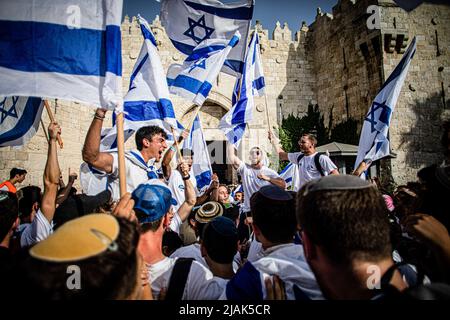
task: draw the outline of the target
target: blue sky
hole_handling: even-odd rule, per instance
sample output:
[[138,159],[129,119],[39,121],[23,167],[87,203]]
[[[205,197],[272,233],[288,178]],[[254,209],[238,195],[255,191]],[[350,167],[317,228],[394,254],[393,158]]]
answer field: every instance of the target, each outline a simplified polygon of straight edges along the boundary
[[[287,22],[291,30],[295,31],[299,29],[303,20],[309,24],[314,21],[317,7],[321,7],[322,11],[332,13],[332,8],[339,0],[262,0],[255,0],[255,6],[252,24],[257,20],[261,22],[264,28],[269,30],[270,34],[275,27],[276,22],[278,19],[283,27],[283,22]],[[155,0],[124,0],[123,11],[123,15],[135,16],[139,13],[150,22],[153,21],[154,17],[159,13],[160,7],[160,3]],[[235,2],[237,0],[222,0],[223,3]]]

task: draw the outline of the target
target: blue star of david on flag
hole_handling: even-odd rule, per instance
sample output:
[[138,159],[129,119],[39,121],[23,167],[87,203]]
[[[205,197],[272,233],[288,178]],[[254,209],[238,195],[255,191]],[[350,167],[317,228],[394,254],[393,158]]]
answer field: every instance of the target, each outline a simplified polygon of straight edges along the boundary
[[[371,132],[380,131],[378,130],[377,130],[375,126],[380,122],[384,123],[387,126],[389,126],[389,121],[392,110],[391,109],[387,104],[386,106],[386,101],[379,103],[374,101],[372,107],[369,112],[366,118],[365,117],[365,121],[368,121],[371,125]],[[382,109],[379,115],[378,116],[375,114],[378,109]]]
[[12,97],[12,103],[11,107],[7,110],[6,102],[7,98],[5,97],[0,103],[0,111],[1,115],[0,124],[3,124],[4,120],[9,116],[10,116],[17,119],[18,117],[17,111],[16,109],[16,105],[19,98],[20,97]]
[[188,73],[189,73],[194,69],[198,67],[199,68],[201,68],[206,70],[206,58],[204,58],[202,59],[196,63],[194,64],[189,68]]
[[[215,29],[206,26],[205,18],[204,14],[197,22],[189,17],[188,18],[189,27],[183,34],[189,37],[198,44],[205,40],[206,39],[210,39],[210,37],[214,31]],[[204,29],[204,35],[205,36],[201,37],[195,34],[195,28],[198,27]]]

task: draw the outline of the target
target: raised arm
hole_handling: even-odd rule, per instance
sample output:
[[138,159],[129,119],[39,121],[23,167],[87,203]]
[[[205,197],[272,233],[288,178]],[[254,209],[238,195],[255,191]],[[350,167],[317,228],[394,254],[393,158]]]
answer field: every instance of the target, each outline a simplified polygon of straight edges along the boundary
[[201,196],[197,197],[196,206],[201,205],[208,201],[218,201],[218,193],[219,181],[218,177],[216,173],[214,173],[212,177],[211,185],[209,187]]
[[280,160],[285,161],[289,161],[288,154],[288,153],[284,151],[281,147],[279,143],[279,139],[275,137],[271,131],[269,129],[268,136],[270,142],[271,142],[275,149],[278,155]]
[[235,149],[233,145],[228,142],[227,143],[227,159],[228,163],[232,165],[234,169],[238,169],[241,163],[241,161],[235,154]]
[[194,188],[189,178],[189,167],[186,163],[182,162],[179,167],[180,172],[183,179],[184,184],[185,188],[185,200],[178,210],[178,215],[183,223],[188,217],[190,213],[195,205],[196,201],[196,196]]
[[100,146],[102,124],[106,114],[106,110],[98,108],[100,109],[97,109],[93,120],[86,136],[86,137],[82,152],[82,156],[83,160],[94,167],[107,173],[111,173],[113,166],[113,158],[111,154],[104,152],[99,152]]
[[61,133],[61,129],[59,125],[55,122],[49,124],[48,130],[49,136],[48,155],[43,177],[44,183],[44,191],[41,203],[41,210],[43,214],[50,223],[53,219],[56,207],[56,198],[58,190],[60,173],[60,169],[57,157],[57,135]]
[[[175,144],[168,149],[164,155],[161,165],[163,172],[164,177],[167,181],[170,178],[172,169],[170,164],[174,155],[176,151],[175,146]],[[178,144],[180,145],[184,138],[185,139],[186,139],[189,133],[189,129],[185,129],[182,133],[178,139]]]
[[[56,204],[58,205],[65,201],[67,198],[76,179],[77,179],[77,175],[75,172],[71,172],[69,176],[67,185],[59,189],[58,195],[57,197]],[[61,185],[61,184],[62,183],[58,184]],[[60,181],[62,180],[61,178]]]

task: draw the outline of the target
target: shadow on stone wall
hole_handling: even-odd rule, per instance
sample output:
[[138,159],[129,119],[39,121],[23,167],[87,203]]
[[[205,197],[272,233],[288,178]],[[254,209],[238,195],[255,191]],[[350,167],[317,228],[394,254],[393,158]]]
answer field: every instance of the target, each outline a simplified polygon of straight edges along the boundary
[[416,100],[412,108],[416,118],[414,122],[406,133],[401,134],[399,149],[406,150],[405,161],[408,166],[418,169],[420,167],[442,162],[444,158],[444,150],[441,144],[441,138],[443,131],[443,122],[450,117],[450,101],[448,98],[444,104],[442,95],[434,94],[424,101]]

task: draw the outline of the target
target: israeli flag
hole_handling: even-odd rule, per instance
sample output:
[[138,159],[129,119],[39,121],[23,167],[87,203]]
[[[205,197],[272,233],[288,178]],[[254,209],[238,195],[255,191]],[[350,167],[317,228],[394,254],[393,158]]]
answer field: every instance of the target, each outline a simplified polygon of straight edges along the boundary
[[173,64],[169,67],[167,75],[167,80],[170,92],[191,101],[200,107],[206,99],[211,89],[213,84],[216,79],[225,60],[232,48],[236,46],[240,39],[239,31],[235,32],[230,41],[219,39],[206,40],[199,44],[194,50],[186,59],[182,65],[178,64]]
[[16,96],[10,97],[4,97],[0,96],[0,147],[13,146],[20,146],[24,145],[34,136],[38,129],[43,107],[43,102],[40,98],[26,97],[20,97]]
[[0,94],[8,96],[30,96],[62,99],[84,103],[110,109],[122,104],[121,81],[122,70],[121,59],[121,34],[122,0],[55,0],[18,0],[16,1],[0,1]]
[[194,154],[193,157],[193,161],[192,170],[195,176],[197,183],[197,188],[201,194],[210,185],[212,176],[212,169],[208,150],[206,142],[204,137],[200,120],[197,114],[194,121],[188,138],[184,141],[183,148],[187,148],[192,150]]
[[[161,21],[169,37],[176,49],[187,55],[191,55],[195,48],[204,41],[210,39],[230,39],[238,30],[244,39],[247,40],[251,21],[253,16],[254,0],[243,0],[232,3],[224,4],[217,0],[163,0],[161,6]],[[231,75],[236,76],[242,72],[246,45],[246,41],[242,41],[233,48],[223,66],[222,71]]]
[[[144,126],[155,125],[164,128],[169,137],[168,141],[173,141],[171,126],[177,131],[184,129],[176,119],[167,84],[165,80],[165,73],[157,49],[157,43],[146,20],[140,16],[138,18],[142,34],[144,38],[144,42],[130,78],[129,90],[124,99],[124,120],[125,142],[135,131]],[[116,129],[108,129],[103,132],[104,136],[101,143],[101,148],[107,150],[117,148]]]
[[356,169],[362,161],[369,163],[390,155],[390,143],[388,137],[388,132],[393,112],[399,96],[403,84],[409,68],[410,63],[416,51],[416,38],[414,37],[407,50],[403,56],[400,62],[393,71],[383,85],[380,91],[373,102],[371,107],[365,118],[359,142],[357,158],[355,164]]
[[244,72],[242,76],[242,84],[240,79],[237,79],[233,92],[232,101],[233,106],[221,120],[218,127],[223,131],[229,142],[234,145],[237,150],[245,131],[246,124],[252,120],[254,104],[253,96],[261,96],[264,94],[265,82],[259,50],[259,37],[255,30],[249,45],[244,66]]
[[297,181],[294,181],[299,178],[298,169],[298,165],[291,163],[289,163],[280,173],[280,177],[283,178],[286,183],[286,188],[287,190],[298,191],[298,188],[296,187]]

